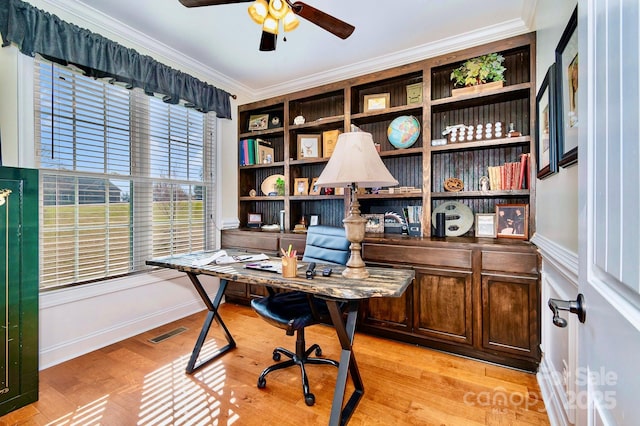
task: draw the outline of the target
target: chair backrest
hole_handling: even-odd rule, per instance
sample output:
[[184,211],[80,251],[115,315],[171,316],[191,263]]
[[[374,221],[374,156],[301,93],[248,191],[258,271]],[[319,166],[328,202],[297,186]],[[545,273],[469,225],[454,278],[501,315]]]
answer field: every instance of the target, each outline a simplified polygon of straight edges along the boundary
[[323,225],[309,226],[307,233],[305,250],[302,260],[308,262],[327,263],[345,265],[349,258],[350,252],[349,248],[350,244],[346,237],[344,228],[335,227]]

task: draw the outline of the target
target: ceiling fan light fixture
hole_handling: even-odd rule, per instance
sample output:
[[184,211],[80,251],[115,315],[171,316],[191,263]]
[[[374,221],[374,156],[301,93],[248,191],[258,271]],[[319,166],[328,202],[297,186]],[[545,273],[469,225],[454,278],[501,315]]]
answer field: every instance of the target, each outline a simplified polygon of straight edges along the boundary
[[294,14],[292,10],[289,10],[283,19],[283,27],[285,32],[288,32],[293,30],[297,28],[299,24],[299,21],[295,14]]
[[253,21],[260,25],[262,25],[268,14],[268,5],[266,0],[255,0],[248,9],[248,12]]
[[268,8],[270,15],[274,17],[277,20],[279,20],[285,16],[290,9],[288,5],[285,1],[281,0],[270,0]]
[[263,28],[262,26],[263,31],[272,34],[277,35],[278,33],[278,27],[279,21],[269,14],[265,19],[263,23]]

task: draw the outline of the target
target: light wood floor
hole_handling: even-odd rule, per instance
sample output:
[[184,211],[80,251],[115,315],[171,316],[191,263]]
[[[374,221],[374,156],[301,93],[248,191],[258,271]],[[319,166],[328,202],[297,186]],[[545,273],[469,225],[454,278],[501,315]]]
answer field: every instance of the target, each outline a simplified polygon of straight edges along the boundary
[[[310,383],[317,402],[312,408],[305,405],[297,368],[277,371],[267,376],[267,388],[260,390],[255,385],[261,369],[273,363],[270,353],[275,345],[293,348],[295,339],[260,319],[247,307],[227,304],[222,306],[220,312],[238,345],[236,349],[192,375],[185,374],[184,370],[204,318],[204,312],[183,319],[42,371],[40,375],[40,401],[0,418],[0,425],[106,425],[111,426],[148,425],[328,425],[336,368],[329,366],[308,366]],[[349,425],[549,425],[535,375],[357,333],[354,346],[365,389],[365,393]],[[338,360],[339,346],[332,327],[314,326],[307,330],[307,343],[320,343],[325,356]],[[155,344],[148,340],[180,326],[188,327],[187,331]],[[211,337],[204,348],[210,350],[227,342],[212,327]]]

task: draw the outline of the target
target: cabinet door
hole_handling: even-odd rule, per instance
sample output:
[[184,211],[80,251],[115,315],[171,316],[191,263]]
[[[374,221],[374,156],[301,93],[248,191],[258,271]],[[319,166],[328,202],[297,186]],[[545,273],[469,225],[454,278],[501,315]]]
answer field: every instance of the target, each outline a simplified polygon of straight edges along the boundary
[[38,399],[38,198],[38,174],[36,170],[19,169],[0,167],[0,243],[3,261],[0,265],[3,289],[0,293],[3,307],[2,331],[5,343],[0,365],[0,416]]
[[482,279],[482,322],[483,348],[521,355],[538,359],[539,331],[538,307],[539,301],[538,282],[537,278],[491,275],[484,275]]
[[411,284],[400,298],[371,298],[364,302],[362,310],[363,312],[361,323],[363,329],[369,328],[387,330],[411,331],[411,326],[412,308],[411,297],[413,284]]
[[472,271],[453,271],[424,268],[416,268],[416,275],[414,291],[414,308],[415,312],[414,319],[414,333],[445,341],[461,343],[472,345],[472,321],[473,315],[472,292]]

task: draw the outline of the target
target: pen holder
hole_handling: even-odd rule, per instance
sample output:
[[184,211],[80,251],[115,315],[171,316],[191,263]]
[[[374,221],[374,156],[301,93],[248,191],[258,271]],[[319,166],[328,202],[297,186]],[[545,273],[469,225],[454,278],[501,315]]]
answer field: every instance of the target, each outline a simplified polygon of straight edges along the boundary
[[297,277],[297,257],[281,257],[282,263],[282,276],[286,278],[293,277]]

